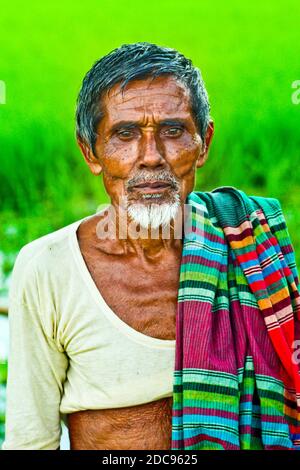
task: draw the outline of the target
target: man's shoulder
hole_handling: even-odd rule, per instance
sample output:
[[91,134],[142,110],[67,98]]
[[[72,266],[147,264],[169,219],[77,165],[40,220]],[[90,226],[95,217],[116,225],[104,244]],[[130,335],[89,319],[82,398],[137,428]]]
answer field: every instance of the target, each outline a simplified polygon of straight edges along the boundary
[[40,237],[24,245],[20,250],[16,258],[13,270],[13,277],[19,281],[23,278],[32,279],[36,272],[40,274],[55,270],[62,268],[70,253],[69,246],[69,237],[75,231],[81,220],[81,219]]
[[32,293],[32,299],[39,292],[44,280],[48,286],[50,279],[60,279],[59,273],[64,273],[70,262],[69,237],[75,231],[81,220],[81,219],[70,224],[38,238],[24,245],[19,252],[17,256],[14,264],[9,292],[9,296],[10,302],[13,298],[25,303],[25,298],[29,299]]
[[235,219],[242,220],[244,212],[250,214],[258,210],[262,210],[267,217],[282,217],[282,209],[279,200],[273,197],[260,196],[247,194],[242,190],[232,186],[220,186],[211,191],[203,192],[193,192],[198,200],[205,204],[209,210],[218,214],[221,219],[225,218],[228,223],[234,223]]
[[27,264],[32,262],[37,259],[41,256],[45,256],[48,254],[55,254],[57,250],[62,250],[60,249],[65,248],[68,243],[69,236],[71,231],[80,223],[80,219],[68,225],[51,232],[36,239],[26,244],[21,248],[17,257],[18,259],[22,258],[23,262]]
[[255,200],[257,203],[266,204],[274,208],[278,208],[279,200],[273,197],[257,195],[253,195],[249,192],[246,193],[242,190],[233,186],[221,186],[216,188],[215,188],[209,193],[220,193],[222,194],[239,196],[240,198],[245,199],[249,198]]

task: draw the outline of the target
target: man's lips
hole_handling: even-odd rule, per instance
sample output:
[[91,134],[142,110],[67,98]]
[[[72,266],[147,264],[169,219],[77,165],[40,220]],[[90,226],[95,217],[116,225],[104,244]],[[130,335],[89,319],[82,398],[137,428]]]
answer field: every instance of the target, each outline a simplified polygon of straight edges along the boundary
[[153,182],[146,182],[135,185],[130,189],[135,190],[137,190],[142,192],[153,193],[161,192],[172,187],[171,183],[169,183],[161,181],[155,181]]

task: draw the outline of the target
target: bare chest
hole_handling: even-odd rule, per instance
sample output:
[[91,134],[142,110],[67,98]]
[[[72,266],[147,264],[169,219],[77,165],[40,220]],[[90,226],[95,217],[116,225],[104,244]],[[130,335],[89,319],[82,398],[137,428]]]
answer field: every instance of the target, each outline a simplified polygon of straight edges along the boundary
[[179,260],[170,259],[165,263],[152,266],[146,266],[127,259],[121,259],[97,253],[96,257],[92,250],[83,250],[82,254],[94,282],[104,300],[117,316],[132,328],[146,335],[162,339],[175,340],[177,298],[178,294],[179,270]]

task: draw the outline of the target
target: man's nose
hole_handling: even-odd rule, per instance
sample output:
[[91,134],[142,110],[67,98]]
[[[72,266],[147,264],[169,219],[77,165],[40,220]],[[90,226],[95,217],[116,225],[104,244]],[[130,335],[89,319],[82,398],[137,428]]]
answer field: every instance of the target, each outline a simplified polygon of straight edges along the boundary
[[163,154],[163,149],[161,144],[159,140],[156,136],[154,132],[148,130],[143,136],[140,142],[139,155],[139,168],[154,167],[163,167],[165,164],[165,160]]

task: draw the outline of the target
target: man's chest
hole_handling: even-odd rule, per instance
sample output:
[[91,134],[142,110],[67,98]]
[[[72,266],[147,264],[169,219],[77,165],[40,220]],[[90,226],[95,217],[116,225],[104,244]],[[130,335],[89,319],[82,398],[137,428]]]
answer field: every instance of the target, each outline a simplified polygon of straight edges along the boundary
[[144,267],[134,262],[104,256],[83,250],[82,254],[92,278],[104,300],[119,318],[131,327],[142,333],[156,338],[175,340],[176,316],[180,261],[173,258],[167,261],[164,265],[160,264],[153,267]]

